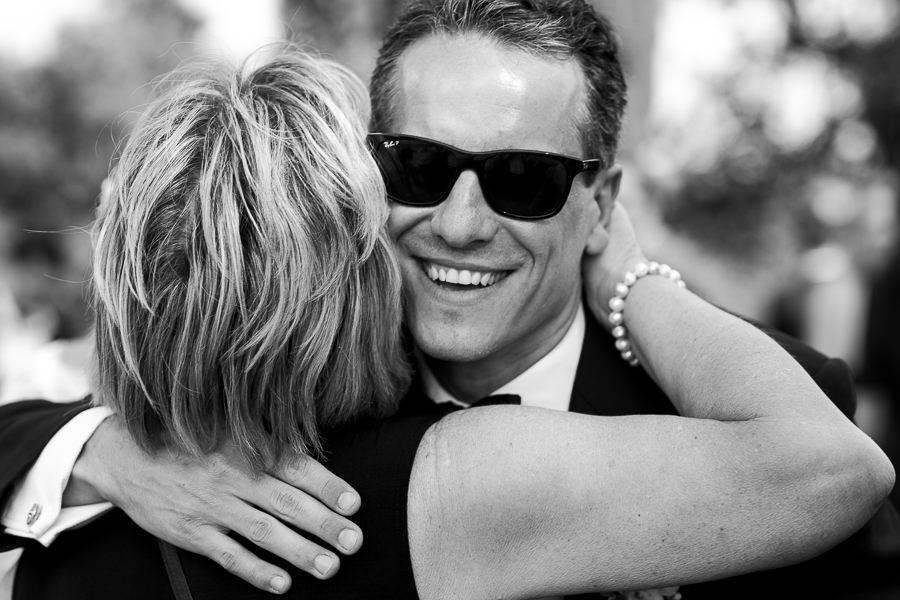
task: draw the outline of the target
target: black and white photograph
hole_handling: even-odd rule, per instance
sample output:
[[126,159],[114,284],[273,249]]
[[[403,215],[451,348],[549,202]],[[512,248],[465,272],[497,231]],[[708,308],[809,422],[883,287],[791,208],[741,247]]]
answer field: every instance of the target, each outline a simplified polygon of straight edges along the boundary
[[0,600],[497,599],[714,600],[753,599],[898,600],[900,593],[900,244],[900,0],[44,0],[0,5]]

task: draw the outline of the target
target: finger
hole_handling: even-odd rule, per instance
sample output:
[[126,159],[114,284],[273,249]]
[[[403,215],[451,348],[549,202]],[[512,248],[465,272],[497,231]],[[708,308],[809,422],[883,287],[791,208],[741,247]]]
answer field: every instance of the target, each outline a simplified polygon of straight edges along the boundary
[[[362,532],[358,526],[348,519],[333,512],[326,506],[307,494],[277,479],[266,477],[262,484],[255,488],[260,495],[249,500],[264,511],[304,531],[312,534],[346,554],[355,553],[362,545]],[[293,540],[289,536],[285,541],[289,543]]]
[[229,522],[237,524],[232,530],[256,545],[286,560],[299,569],[321,579],[327,579],[336,573],[341,562],[334,552],[308,540],[269,514],[243,504],[239,510],[240,514]]
[[361,502],[359,494],[344,480],[336,476],[314,459],[304,455],[299,455],[291,460],[275,474],[281,480],[297,488],[306,492],[333,510],[344,515],[352,515],[359,509]]
[[192,550],[211,559],[229,572],[262,590],[273,593],[282,594],[290,588],[292,582],[288,573],[282,569],[260,559],[242,546],[238,542],[212,527],[206,527],[195,537],[196,545]]

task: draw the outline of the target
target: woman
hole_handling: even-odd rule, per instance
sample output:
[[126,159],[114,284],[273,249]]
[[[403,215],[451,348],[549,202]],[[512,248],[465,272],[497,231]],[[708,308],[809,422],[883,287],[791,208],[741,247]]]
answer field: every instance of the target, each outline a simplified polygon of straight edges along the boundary
[[[606,315],[606,300],[617,295],[627,306],[614,305],[637,356],[686,417],[648,416],[605,418],[495,405],[451,414],[417,412],[413,398],[397,409],[408,378],[400,342],[399,276],[384,229],[384,188],[364,140],[367,106],[363,86],[345,68],[295,50],[269,59],[258,67],[174,76],[171,87],[150,107],[122,153],[97,224],[94,275],[98,369],[96,401],[113,407],[128,430],[148,450],[198,455],[225,448],[267,469],[297,452],[313,452],[366,498],[358,519],[368,538],[361,552],[345,561],[341,576],[324,582],[298,577],[290,593],[304,598],[527,597],[669,586],[788,564],[822,552],[863,525],[889,491],[894,473],[877,447],[841,415],[794,361],[764,334],[680,288],[674,279],[636,270],[644,258],[621,206],[612,213],[604,250],[589,260],[587,278],[594,312]],[[266,593],[225,575],[208,559],[172,550],[114,512],[42,549],[25,550],[16,580],[16,598],[115,597],[265,597]]]

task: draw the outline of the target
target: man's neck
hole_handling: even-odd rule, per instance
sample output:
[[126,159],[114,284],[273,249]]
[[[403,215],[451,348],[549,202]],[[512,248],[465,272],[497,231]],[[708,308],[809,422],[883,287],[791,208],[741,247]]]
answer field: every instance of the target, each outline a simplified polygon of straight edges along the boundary
[[[455,401],[467,405],[471,404],[493,393],[514,380],[533,366],[556,348],[569,331],[579,311],[575,310],[570,317],[539,344],[531,346],[525,344],[493,353],[484,359],[468,362],[443,361],[422,354],[419,358],[425,362],[433,377]],[[581,342],[580,337],[578,341],[579,347]]]

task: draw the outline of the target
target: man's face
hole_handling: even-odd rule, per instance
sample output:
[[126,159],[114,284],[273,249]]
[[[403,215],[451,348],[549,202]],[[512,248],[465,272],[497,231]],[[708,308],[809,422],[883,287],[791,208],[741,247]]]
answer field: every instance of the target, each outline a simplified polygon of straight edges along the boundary
[[[526,222],[498,215],[486,203],[474,171],[462,172],[447,199],[435,207],[413,207],[392,203],[389,227],[399,251],[407,297],[407,322],[421,350],[435,359],[490,368],[500,365],[511,377],[534,363],[558,342],[571,322],[580,301],[580,260],[587,242],[602,216],[598,201],[611,203],[615,186],[605,174],[577,176],[563,210],[553,218]],[[520,51],[502,48],[484,38],[468,36],[431,36],[414,44],[400,59],[397,85],[399,111],[394,132],[431,138],[469,151],[520,149],[547,151],[585,159],[576,125],[584,103],[585,85],[577,62],[538,58]]]

